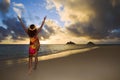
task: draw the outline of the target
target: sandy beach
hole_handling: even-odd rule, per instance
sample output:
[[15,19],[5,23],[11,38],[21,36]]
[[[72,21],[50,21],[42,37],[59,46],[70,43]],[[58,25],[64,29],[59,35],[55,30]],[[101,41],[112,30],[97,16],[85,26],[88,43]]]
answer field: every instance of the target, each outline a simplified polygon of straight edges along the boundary
[[[20,59],[22,60],[16,60],[0,61],[0,80],[120,80],[120,46],[98,46],[100,47],[89,49],[85,49],[81,51],[80,50],[72,51],[61,52],[58,56],[52,55],[52,57],[48,56],[43,56],[39,57],[39,62],[37,70],[33,71],[30,75],[27,74],[28,70],[28,66],[27,61]],[[57,57],[63,54],[67,54],[60,57]]]

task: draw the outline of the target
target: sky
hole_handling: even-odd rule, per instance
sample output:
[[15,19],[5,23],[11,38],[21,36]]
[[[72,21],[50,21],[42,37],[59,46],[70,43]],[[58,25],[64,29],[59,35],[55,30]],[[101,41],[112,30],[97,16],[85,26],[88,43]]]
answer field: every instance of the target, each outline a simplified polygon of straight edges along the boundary
[[38,36],[40,40],[41,44],[64,44],[69,41],[73,41],[77,44],[85,44],[90,41],[91,41],[98,44],[120,44],[120,0],[0,0],[0,44],[29,44],[29,38],[22,28],[17,16],[21,16],[20,17],[28,29],[29,25],[34,24],[38,27],[40,26],[42,22],[44,17],[47,16],[44,26]]

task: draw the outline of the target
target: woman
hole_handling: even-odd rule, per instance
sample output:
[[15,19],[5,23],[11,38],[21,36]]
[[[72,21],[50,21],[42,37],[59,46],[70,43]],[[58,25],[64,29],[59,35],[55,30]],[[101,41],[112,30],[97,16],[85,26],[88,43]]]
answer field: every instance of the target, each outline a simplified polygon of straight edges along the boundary
[[43,21],[42,22],[41,26],[37,29],[35,25],[34,24],[30,25],[28,29],[26,27],[23,23],[20,17],[18,15],[18,18],[23,28],[28,35],[30,39],[29,52],[29,72],[30,74],[32,70],[33,56],[35,58],[35,62],[34,69],[38,68],[37,67],[38,59],[38,51],[40,46],[39,37],[38,39],[38,34],[41,30],[43,26],[46,19],[46,16],[45,16]]

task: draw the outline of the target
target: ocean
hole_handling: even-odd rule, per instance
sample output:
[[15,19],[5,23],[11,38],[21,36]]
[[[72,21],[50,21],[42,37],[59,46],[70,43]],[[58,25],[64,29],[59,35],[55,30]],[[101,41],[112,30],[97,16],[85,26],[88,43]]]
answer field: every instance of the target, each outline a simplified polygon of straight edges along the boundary
[[[6,45],[1,44],[0,47],[0,60],[11,59],[15,59],[28,57],[28,51],[29,45],[26,44],[22,45],[24,44],[19,44],[13,45],[15,44],[9,45],[11,44],[8,45],[4,44]],[[39,57],[40,56],[44,55],[53,54],[64,51],[78,49],[85,48],[88,46],[84,45],[73,45],[59,44],[41,44],[40,48],[38,52]]]

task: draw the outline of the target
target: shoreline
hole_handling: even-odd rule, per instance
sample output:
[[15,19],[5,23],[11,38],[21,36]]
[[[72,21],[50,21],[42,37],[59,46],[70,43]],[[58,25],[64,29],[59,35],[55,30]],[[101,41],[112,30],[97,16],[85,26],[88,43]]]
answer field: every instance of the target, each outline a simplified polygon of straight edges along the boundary
[[[50,50],[50,51],[44,52],[43,50],[41,50],[38,52],[39,55],[38,56],[45,56],[45,55],[50,55],[50,54],[57,54],[57,53],[65,52],[65,51],[78,50],[78,49],[85,49],[86,48],[96,47],[97,45],[98,47],[113,46],[115,47],[115,46],[118,46],[118,47],[120,46],[119,44],[99,44],[99,45],[97,44],[93,46],[88,46],[88,45],[85,46],[85,45],[84,46],[82,45],[82,47],[81,46],[74,49],[74,48],[69,49],[69,48],[65,50],[53,50],[53,51]],[[15,59],[27,58],[28,57],[28,47],[25,47],[26,48],[26,50],[24,49],[24,54],[22,53],[22,56],[20,54],[21,51],[19,51],[19,53],[16,53],[16,50],[15,53],[13,51],[9,51],[13,53],[13,56],[10,55],[11,53],[7,52],[7,54],[9,54],[9,55],[6,55],[6,51],[5,50],[1,51],[1,54],[0,54],[0,61],[4,61],[4,60],[15,60]],[[1,49],[4,49],[3,47]],[[15,55],[15,54],[18,54],[18,55]],[[12,45],[10,45],[11,47]],[[18,47],[19,45],[17,45]],[[46,45],[45,47],[47,47]],[[79,45],[79,44],[76,44]],[[24,46],[24,45],[21,45]],[[72,45],[70,46],[71,47]],[[5,54],[4,54],[5,51]],[[43,49],[45,49],[43,48]],[[6,50],[8,50],[6,49]],[[47,45],[47,44],[46,44]],[[6,45],[5,45],[6,46]],[[7,47],[8,48],[8,47]],[[20,47],[21,48],[21,47]],[[65,47],[66,48],[66,47]]]
[[[56,58],[60,58],[69,56],[75,54],[82,53],[93,49],[100,48],[96,46],[94,47],[83,48],[77,49],[67,50],[54,53],[42,55],[38,56],[38,61],[42,61]],[[28,57],[24,57],[26,58],[20,58],[8,59],[4,59],[0,61],[1,62],[5,63],[6,65],[10,65],[15,64],[24,63],[28,62]]]

